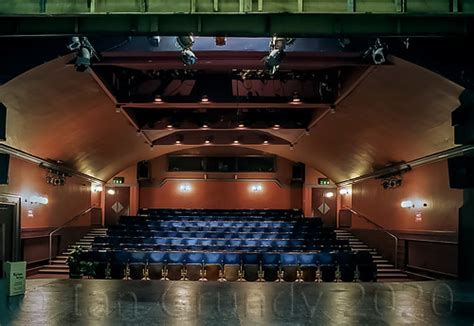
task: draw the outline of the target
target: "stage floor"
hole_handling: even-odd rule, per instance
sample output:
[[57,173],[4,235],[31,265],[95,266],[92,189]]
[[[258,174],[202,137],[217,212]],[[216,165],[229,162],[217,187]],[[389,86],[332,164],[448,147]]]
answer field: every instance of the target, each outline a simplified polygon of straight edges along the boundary
[[388,283],[324,283],[320,284],[274,283],[237,283],[149,281],[79,280],[35,280],[27,280],[27,292],[24,296],[5,298],[5,280],[0,280],[0,325],[116,325],[120,324],[143,325],[336,325],[474,325],[474,284],[453,281]]

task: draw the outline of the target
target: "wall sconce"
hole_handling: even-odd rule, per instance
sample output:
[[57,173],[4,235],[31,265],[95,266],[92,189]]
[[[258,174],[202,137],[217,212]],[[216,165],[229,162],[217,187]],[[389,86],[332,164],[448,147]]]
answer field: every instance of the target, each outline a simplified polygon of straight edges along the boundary
[[350,195],[351,193],[351,189],[347,188],[341,188],[339,191],[340,195]]
[[334,196],[334,192],[326,192],[325,194],[324,192],[324,197],[329,198],[335,197]]
[[262,185],[252,185],[251,187],[251,191],[254,192],[262,192],[263,188]]
[[103,186],[99,184],[95,184],[97,185],[92,185],[91,190],[92,188],[92,192],[102,192],[103,190]]
[[402,201],[400,205],[403,208],[413,208],[414,206],[413,202],[409,200],[404,200],[406,201]]
[[48,204],[49,201],[47,197],[37,196],[34,196],[30,197],[30,203],[33,204],[41,204],[45,205]]
[[192,188],[191,189],[191,185],[187,184],[181,184],[179,187],[179,191],[182,192],[190,192]]

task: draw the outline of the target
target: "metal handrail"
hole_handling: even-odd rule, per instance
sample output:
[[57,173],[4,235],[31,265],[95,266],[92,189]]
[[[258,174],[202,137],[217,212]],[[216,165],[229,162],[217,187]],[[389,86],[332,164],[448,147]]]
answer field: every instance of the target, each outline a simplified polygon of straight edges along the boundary
[[52,239],[54,234],[61,230],[70,223],[76,220],[82,216],[88,213],[93,209],[96,207],[91,207],[87,209],[74,216],[70,219],[61,225],[52,230],[49,234],[49,261],[50,265],[52,261]]
[[357,216],[363,219],[376,227],[380,230],[387,234],[395,240],[394,257],[394,266],[397,267],[398,245],[399,238],[396,235],[389,231],[379,224],[373,221],[364,215],[349,207],[344,207],[342,208],[348,210]]

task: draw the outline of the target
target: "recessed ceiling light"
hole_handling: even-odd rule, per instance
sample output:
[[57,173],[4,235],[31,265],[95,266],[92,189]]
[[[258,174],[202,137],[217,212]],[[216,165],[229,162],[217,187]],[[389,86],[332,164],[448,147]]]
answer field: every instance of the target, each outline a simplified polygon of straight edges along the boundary
[[295,92],[293,96],[293,98],[291,102],[289,103],[294,104],[301,104],[302,102],[300,98],[299,97],[298,93]]

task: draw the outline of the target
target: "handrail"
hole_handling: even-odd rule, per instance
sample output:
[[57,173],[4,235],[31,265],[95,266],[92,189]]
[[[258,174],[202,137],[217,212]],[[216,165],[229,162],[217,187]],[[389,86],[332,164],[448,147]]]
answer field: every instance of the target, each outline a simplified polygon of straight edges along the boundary
[[384,227],[370,219],[366,216],[355,210],[349,207],[345,206],[342,208],[348,210],[352,213],[378,228],[380,230],[392,237],[395,241],[394,256],[394,266],[397,267],[397,263],[398,244],[399,239],[396,235],[389,231],[384,228]]
[[49,234],[49,261],[50,265],[52,261],[52,238],[55,233],[63,229],[65,226],[81,217],[82,216],[88,213],[93,209],[96,207],[91,207],[87,209],[74,216],[70,219],[61,225],[52,230]]

